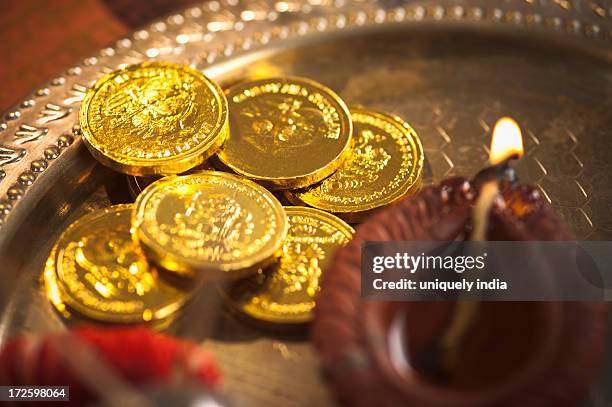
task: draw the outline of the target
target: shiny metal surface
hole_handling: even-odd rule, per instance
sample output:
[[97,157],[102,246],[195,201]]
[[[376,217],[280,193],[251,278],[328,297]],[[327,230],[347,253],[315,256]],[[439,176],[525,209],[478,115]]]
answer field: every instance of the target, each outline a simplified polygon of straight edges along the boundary
[[149,264],[140,248],[132,239],[130,231],[130,218],[134,207],[130,203],[92,211],[78,220],[65,230],[52,250],[46,262],[44,274],[45,288],[48,298],[60,313],[69,317],[72,310],[100,322],[123,323],[140,323],[147,321],[167,319],[189,299],[189,292],[172,286],[159,277],[157,270]]
[[248,279],[243,280],[233,286],[226,294],[229,305],[261,324],[271,324],[281,328],[298,324],[304,324],[313,320],[315,304],[314,297],[318,291],[320,281],[323,271],[330,267],[334,251],[349,243],[355,231],[352,227],[332,214],[313,208],[298,206],[284,207],[288,222],[288,232],[282,248],[279,262],[266,270]]
[[353,128],[348,108],[340,97],[330,89],[307,78],[288,77],[276,78],[272,77],[236,84],[226,90],[229,108],[232,113],[229,118],[230,134],[216,156],[223,164],[234,172],[266,186],[270,189],[287,189],[308,187],[328,177],[344,164],[350,155],[353,136]]
[[[38,277],[53,241],[70,221],[94,207],[110,205],[103,184],[112,186],[124,180],[96,164],[82,145],[77,120],[79,103],[92,81],[119,65],[154,59],[191,63],[226,86],[244,78],[289,74],[314,78],[335,90],[349,104],[358,104],[397,114],[407,120],[420,135],[425,151],[425,184],[455,174],[472,175],[485,164],[491,126],[500,115],[512,115],[524,127],[526,157],[516,166],[522,181],[537,183],[582,239],[612,239],[611,145],[608,136],[612,123],[612,10],[605,0],[501,0],[375,1],[313,0],[309,2],[280,1],[276,2],[227,0],[208,2],[154,23],[85,59],[25,97],[23,102],[4,114],[0,123],[0,279],[0,342],[14,334],[66,329],[41,293]],[[225,389],[234,401],[246,405],[327,405],[333,402],[318,373],[318,362],[304,332],[278,334],[254,328],[226,312],[215,296],[205,291],[189,304],[182,318],[174,322],[169,331],[199,340],[214,350],[225,376]],[[586,405],[603,406],[611,403],[612,360]]]
[[357,222],[379,209],[408,196],[419,189],[424,162],[424,154],[420,139],[410,125],[398,117],[357,107],[351,107],[351,116],[353,123],[354,149],[347,161],[340,169],[317,185],[303,190],[285,192],[285,196],[291,203],[302,204],[330,212],[350,222]]
[[[287,234],[287,217],[281,205],[273,195],[259,184],[228,173],[217,171],[209,171],[180,176],[166,177],[151,184],[136,199],[131,221],[133,238],[138,240],[147,257],[167,270],[182,275],[203,277],[212,274],[224,278],[255,274],[259,268],[271,263],[282,246]],[[219,230],[231,229],[231,233],[219,237]]]
[[123,69],[115,70],[99,79],[89,90],[81,103],[79,118],[83,142],[97,160],[115,171],[137,176],[150,176],[181,173],[201,164],[218,150],[229,134],[227,99],[218,84],[208,78],[199,71],[183,65],[159,61],[131,65]]

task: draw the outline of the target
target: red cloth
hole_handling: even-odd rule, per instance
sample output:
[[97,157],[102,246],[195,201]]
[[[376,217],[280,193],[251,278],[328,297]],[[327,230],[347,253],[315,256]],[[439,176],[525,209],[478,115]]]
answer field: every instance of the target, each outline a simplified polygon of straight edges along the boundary
[[[87,386],[87,380],[82,380],[79,372],[75,372],[67,358],[73,356],[78,357],[79,349],[73,349],[75,345],[87,347],[90,354],[94,353],[119,377],[135,386],[169,382],[172,375],[176,375],[178,369],[181,376],[210,388],[218,385],[220,378],[219,370],[210,353],[192,342],[157,333],[143,327],[103,329],[92,327],[80,327],[72,331],[44,336],[30,337],[26,336],[17,338],[7,343],[0,353],[0,384],[7,385],[70,386],[70,405],[80,405],[99,399],[94,391]],[[102,369],[98,366],[85,366],[85,370],[95,380]],[[71,334],[73,340],[67,340]]]

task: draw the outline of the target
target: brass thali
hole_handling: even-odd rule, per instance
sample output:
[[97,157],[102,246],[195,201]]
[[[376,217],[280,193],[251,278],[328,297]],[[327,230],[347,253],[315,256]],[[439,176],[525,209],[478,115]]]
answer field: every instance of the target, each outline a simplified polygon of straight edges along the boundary
[[[150,24],[79,62],[31,93],[0,118],[0,344],[13,335],[67,329],[45,298],[38,279],[54,240],[69,223],[91,209],[110,205],[109,193],[127,180],[97,165],[82,144],[77,124],[80,101],[93,81],[118,66],[149,60],[165,60],[190,64],[226,86],[246,78],[291,75],[310,77],[334,89],[351,106],[361,105],[400,115],[419,133],[425,152],[425,185],[453,175],[473,175],[485,164],[491,127],[499,116],[513,116],[523,127],[526,156],[516,166],[520,179],[537,185],[581,239],[612,240],[612,146],[609,137],[612,126],[612,6],[605,0],[473,0],[371,1],[326,0],[294,1],[225,0],[202,3]],[[232,314],[217,296],[203,291],[166,330],[202,342],[213,351],[225,376],[224,389],[233,401],[246,405],[333,405],[333,397],[325,386],[306,330],[275,332],[253,326]],[[612,360],[608,360],[605,370],[585,406],[603,406],[612,403]]]

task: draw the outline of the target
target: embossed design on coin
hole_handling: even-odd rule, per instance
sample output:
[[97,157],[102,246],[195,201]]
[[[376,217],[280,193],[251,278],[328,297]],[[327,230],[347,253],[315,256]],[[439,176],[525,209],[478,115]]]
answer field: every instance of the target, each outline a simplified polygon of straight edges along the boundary
[[294,188],[308,186],[330,175],[343,163],[349,153],[352,136],[352,125],[346,105],[336,94],[322,85],[302,78],[272,78],[236,85],[227,91],[231,111],[230,120],[230,135],[218,155],[221,161],[237,173],[275,188]]
[[217,251],[211,253],[210,261],[218,261],[237,250],[244,250],[250,244],[255,226],[253,213],[247,209],[241,207],[237,201],[223,194],[212,194],[203,197],[203,191],[198,191],[188,201],[184,201],[184,206],[182,210],[176,213],[171,224],[163,224],[159,226],[161,231],[180,240],[189,249],[202,251],[211,246],[218,247]]
[[[321,192],[325,194],[332,194],[336,192],[353,190],[373,183],[379,179],[381,174],[387,166],[392,157],[387,151],[384,146],[387,141],[388,136],[381,134],[375,133],[368,129],[358,132],[358,136],[355,148],[351,157],[347,160],[342,168],[331,176],[328,182],[323,182],[321,186]],[[379,144],[379,148],[374,146]]]
[[334,250],[348,243],[354,232],[352,228],[337,217],[316,209],[301,207],[285,207],[289,224],[289,230],[279,261],[268,269],[253,277],[239,282],[229,290],[229,301],[240,310],[253,318],[268,322],[294,324],[311,321],[314,304],[314,297],[319,289],[319,281],[330,261]]
[[84,99],[80,115],[80,122],[86,144],[98,160],[114,169],[134,175],[147,175],[183,172],[201,163],[209,156],[215,153],[228,135],[227,100],[219,87],[199,72],[182,65],[158,62],[147,62],[114,71],[97,81]]
[[188,294],[173,287],[160,280],[155,269],[150,267],[139,248],[131,239],[130,230],[130,219],[133,205],[118,205],[113,207],[92,212],[71,225],[62,235],[53,249],[47,261],[44,275],[49,298],[59,311],[66,314],[65,304],[83,315],[104,321],[119,322],[138,322],[163,319],[178,309],[188,299]]
[[355,147],[352,154],[338,171],[318,184],[308,189],[285,192],[287,197],[293,203],[304,204],[334,213],[347,220],[360,221],[372,210],[391,203],[416,190],[419,186],[423,167],[424,155],[420,140],[412,128],[401,119],[385,114],[354,107],[351,111],[354,127]]
[[64,255],[68,267],[74,272],[78,266],[85,272],[85,279],[91,283],[99,294],[106,298],[118,295],[122,289],[126,289],[128,293],[142,295],[150,291],[154,281],[148,265],[141,253],[134,249],[134,245],[131,240],[125,240],[129,232],[129,222],[113,230],[109,230],[102,234],[97,231],[93,231],[77,240],[68,243]]
[[319,109],[305,106],[303,101],[290,97],[272,95],[266,99],[257,99],[251,104],[244,107],[240,112],[241,118],[246,124],[243,129],[245,139],[256,149],[264,153],[272,148],[274,153],[278,154],[281,149],[287,148],[291,149],[304,147],[316,141],[318,136],[338,139],[338,128],[335,124],[332,117],[324,115]]
[[233,175],[219,172],[205,171],[183,176],[164,178],[148,186],[138,198],[132,220],[136,237],[151,257],[166,268],[179,273],[191,275],[194,271],[215,272],[255,272],[257,267],[270,261],[280,248],[285,237],[287,228],[285,214],[280,204],[273,195],[262,187],[250,181],[241,179]]
[[[110,120],[109,125],[118,129],[129,136],[130,145],[125,147],[123,151],[127,154],[133,154],[137,157],[143,157],[147,142],[159,143],[169,149],[175,149],[174,141],[187,142],[190,134],[196,130],[192,123],[188,124],[187,119],[193,114],[195,107],[196,91],[194,78],[188,76],[182,77],[176,72],[171,71],[164,77],[154,77],[128,81],[116,87],[107,100],[101,100],[102,114]],[[177,128],[181,129],[176,140],[168,143],[168,133]],[[203,123],[204,130],[209,131],[210,127],[207,123]]]

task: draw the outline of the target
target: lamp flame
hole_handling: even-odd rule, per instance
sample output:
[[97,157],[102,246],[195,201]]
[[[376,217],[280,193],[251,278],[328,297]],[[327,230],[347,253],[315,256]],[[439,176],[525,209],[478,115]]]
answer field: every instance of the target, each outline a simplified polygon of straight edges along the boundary
[[492,136],[490,151],[489,161],[491,165],[497,165],[514,156],[522,157],[524,151],[521,130],[516,121],[508,117],[500,118],[495,125]]

